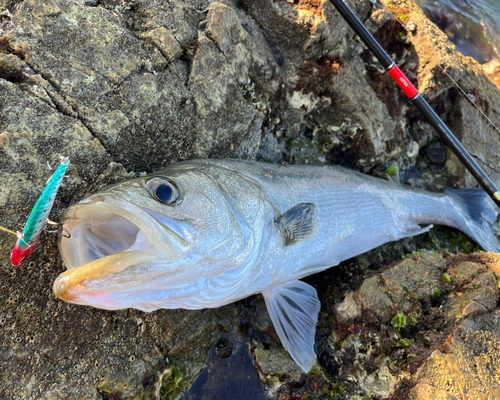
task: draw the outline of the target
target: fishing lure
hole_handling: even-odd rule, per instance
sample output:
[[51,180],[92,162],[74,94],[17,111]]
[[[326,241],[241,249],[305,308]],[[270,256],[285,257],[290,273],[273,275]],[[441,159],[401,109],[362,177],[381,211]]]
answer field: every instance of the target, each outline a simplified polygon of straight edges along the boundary
[[42,231],[47,221],[55,199],[58,190],[69,165],[71,161],[66,157],[62,157],[60,164],[52,176],[48,181],[40,197],[34,207],[22,232],[17,234],[18,239],[14,248],[11,254],[11,262],[13,266],[18,266],[34,251]]

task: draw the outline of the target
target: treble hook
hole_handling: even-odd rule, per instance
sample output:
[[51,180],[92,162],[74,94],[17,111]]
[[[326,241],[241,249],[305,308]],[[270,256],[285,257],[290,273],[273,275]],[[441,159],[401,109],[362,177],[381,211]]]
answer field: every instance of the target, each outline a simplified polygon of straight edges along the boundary
[[70,232],[63,226],[65,225],[47,219],[46,222],[46,223],[50,225],[57,226],[57,229],[53,230],[46,230],[47,232],[52,233],[59,233],[57,232],[62,231],[65,232],[61,235],[65,238],[70,238],[71,236]]

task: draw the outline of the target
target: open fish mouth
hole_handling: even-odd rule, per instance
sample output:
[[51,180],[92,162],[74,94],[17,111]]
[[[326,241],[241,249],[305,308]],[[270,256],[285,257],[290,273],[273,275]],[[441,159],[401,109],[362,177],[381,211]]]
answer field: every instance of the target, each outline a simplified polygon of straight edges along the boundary
[[190,249],[190,245],[176,227],[175,221],[161,215],[148,211],[113,194],[97,194],[70,208],[67,212],[64,226],[70,237],[60,236],[60,249],[64,263],[68,270],[60,275],[53,284],[54,291],[57,296],[67,301],[78,302],[78,296],[120,292],[124,290],[131,290],[144,284],[144,279],[140,280],[136,277],[142,274],[145,278],[155,265],[172,263],[180,258]]
[[61,252],[65,265],[69,269],[118,253],[134,251],[153,252],[170,260],[176,260],[190,248],[188,242],[179,234],[174,221],[153,212],[149,212],[127,201],[111,195],[95,195],[71,208],[67,212],[64,226],[70,237],[61,237]]
[[83,265],[108,256],[127,251],[139,250],[143,251],[150,252],[155,250],[153,243],[145,236],[140,227],[128,219],[122,216],[104,209],[100,211],[93,211],[91,215],[87,217],[81,222],[77,219],[70,220],[65,226],[70,235],[70,239],[62,238],[62,242],[71,242],[68,250],[71,250],[71,254],[64,258],[66,265],[69,269]]

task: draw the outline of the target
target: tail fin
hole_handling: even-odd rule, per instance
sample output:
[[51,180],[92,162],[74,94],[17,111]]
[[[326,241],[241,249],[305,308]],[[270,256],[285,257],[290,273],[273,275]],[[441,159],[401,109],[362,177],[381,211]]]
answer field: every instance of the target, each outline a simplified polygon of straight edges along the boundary
[[464,221],[460,229],[475,241],[486,251],[490,251],[500,253],[500,244],[495,234],[493,226],[497,218],[498,212],[495,207],[493,202],[488,195],[483,189],[448,189],[444,191],[451,197],[452,202],[463,217]]

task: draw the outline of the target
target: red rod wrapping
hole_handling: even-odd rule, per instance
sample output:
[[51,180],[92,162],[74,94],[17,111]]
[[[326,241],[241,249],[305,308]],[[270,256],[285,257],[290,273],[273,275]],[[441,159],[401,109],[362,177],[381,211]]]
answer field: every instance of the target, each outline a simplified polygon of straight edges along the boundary
[[396,64],[395,66],[387,71],[388,73],[403,91],[408,97],[408,98],[413,99],[419,92],[412,84],[399,68]]

